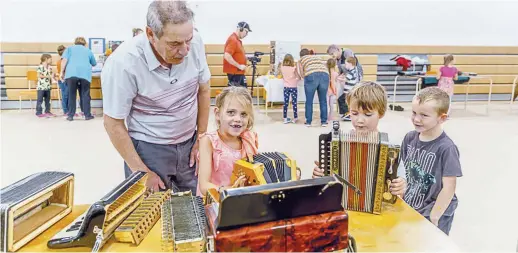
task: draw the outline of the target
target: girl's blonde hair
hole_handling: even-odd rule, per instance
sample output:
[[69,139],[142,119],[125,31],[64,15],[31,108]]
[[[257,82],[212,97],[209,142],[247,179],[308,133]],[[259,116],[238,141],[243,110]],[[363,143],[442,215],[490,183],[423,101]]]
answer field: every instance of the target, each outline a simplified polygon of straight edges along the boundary
[[282,65],[285,66],[289,66],[294,67],[295,65],[294,59],[292,55],[290,54],[286,54],[284,58],[283,63]]
[[53,57],[49,54],[42,54],[41,58],[39,59],[41,60],[40,63],[41,64],[48,60],[49,59]]
[[[224,108],[227,107],[232,100],[235,99],[241,104],[248,115],[247,130],[252,130],[254,123],[254,115],[252,99],[250,92],[244,87],[231,86],[223,89],[220,94],[216,98],[216,103],[215,105],[218,109],[220,113],[223,113]],[[221,122],[216,122],[219,128]]]
[[454,58],[452,54],[448,54],[444,56],[444,66],[446,66],[452,62],[453,62]]
[[330,57],[327,61],[327,65],[326,63],[328,70],[328,71],[331,76],[331,70],[336,68],[336,60],[331,58]]

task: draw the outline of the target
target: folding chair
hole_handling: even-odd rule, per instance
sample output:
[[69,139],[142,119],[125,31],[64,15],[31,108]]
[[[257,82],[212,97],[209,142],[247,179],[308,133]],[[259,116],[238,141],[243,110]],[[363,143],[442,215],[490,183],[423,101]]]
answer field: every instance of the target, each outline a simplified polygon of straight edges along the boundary
[[26,72],[28,73],[27,74],[28,90],[20,91],[19,96],[19,110],[23,109],[22,108],[22,97],[26,97],[29,99],[30,103],[31,110],[33,110],[32,102],[32,98],[37,96],[37,90],[32,88],[31,82],[34,82],[34,85],[36,85],[38,79],[37,72],[34,70],[30,70]]

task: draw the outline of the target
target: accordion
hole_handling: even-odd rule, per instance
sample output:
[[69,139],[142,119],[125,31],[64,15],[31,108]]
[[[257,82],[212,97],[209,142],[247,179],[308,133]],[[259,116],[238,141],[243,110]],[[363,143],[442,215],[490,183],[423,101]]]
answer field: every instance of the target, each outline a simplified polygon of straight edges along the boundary
[[381,213],[382,202],[395,203],[397,197],[390,193],[389,188],[391,180],[397,178],[398,158],[400,150],[399,146],[390,144],[386,133],[378,132],[360,133],[355,131],[347,132],[340,130],[338,122],[333,122],[333,131],[328,134],[322,134],[319,138],[319,158],[320,168],[324,170],[325,175],[337,174],[358,189],[359,193],[355,191],[350,187],[345,190],[343,196],[343,206],[348,210],[377,214]]
[[351,245],[348,233],[348,216],[341,204],[343,185],[334,177],[323,177],[320,178],[230,189],[218,193],[215,189],[211,189],[208,193],[208,203],[206,210],[209,229],[208,246],[208,251],[225,252],[301,252],[338,251],[346,249]]
[[43,232],[72,211],[73,204],[74,182],[74,174],[65,172],[44,172],[35,174],[29,176],[2,189],[0,193],[0,247],[2,252],[11,251],[16,251]]
[[137,245],[142,241],[160,218],[161,216],[161,209],[164,201],[171,196],[170,190],[163,192],[156,192],[145,198],[138,208],[115,230],[114,235],[115,239],[119,242],[130,243]]
[[253,162],[242,159],[235,162],[233,172],[231,176],[231,185],[241,176],[245,174],[247,179],[244,186],[260,185],[296,180],[297,176],[297,169],[296,162],[285,154],[280,152],[263,152],[253,156]]
[[190,192],[174,193],[168,200],[167,198],[161,208],[162,224],[162,248],[164,252],[205,252],[206,246],[206,231],[207,227],[205,211],[202,197],[198,196],[193,196]]
[[145,184],[148,176],[146,172],[136,171],[127,178],[111,191],[98,201],[89,207],[86,212],[79,216],[70,224],[55,235],[47,242],[47,246],[52,249],[58,249],[76,247],[88,247],[97,252],[107,240],[111,238],[116,228],[129,216],[132,211],[136,209],[143,200],[146,189]]

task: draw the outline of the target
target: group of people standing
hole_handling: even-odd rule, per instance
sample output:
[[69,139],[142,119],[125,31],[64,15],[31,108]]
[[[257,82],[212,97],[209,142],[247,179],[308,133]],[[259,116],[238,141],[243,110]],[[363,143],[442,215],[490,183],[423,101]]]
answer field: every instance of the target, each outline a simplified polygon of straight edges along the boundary
[[[55,115],[51,113],[50,108],[51,86],[52,80],[56,80],[61,91],[62,105],[64,115],[68,121],[72,121],[76,115],[76,104],[77,92],[79,92],[81,113],[84,115],[85,120],[90,120],[94,118],[91,112],[91,104],[90,87],[92,79],[92,69],[97,63],[93,54],[90,49],[86,47],[86,40],[82,37],[77,37],[74,42],[74,45],[66,48],[62,45],[58,46],[57,51],[60,58],[57,63],[57,73],[53,73],[51,68],[52,60],[51,54],[42,54],[40,64],[37,69],[38,80],[37,83],[37,98],[36,115],[39,117],[54,117]],[[45,113],[42,113],[42,104],[45,100]]]

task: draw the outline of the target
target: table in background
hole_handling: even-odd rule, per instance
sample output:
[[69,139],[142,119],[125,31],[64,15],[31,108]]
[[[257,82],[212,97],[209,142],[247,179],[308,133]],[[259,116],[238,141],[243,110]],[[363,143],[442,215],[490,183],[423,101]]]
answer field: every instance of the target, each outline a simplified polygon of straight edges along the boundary
[[[265,98],[265,109],[268,110],[268,102],[272,103],[275,102],[284,102],[284,83],[283,79],[275,78],[270,78],[267,76],[261,76],[256,79],[256,83],[264,87],[266,93]],[[306,100],[305,92],[304,87],[304,81],[300,80],[297,85],[297,92],[298,90],[297,98],[297,102],[305,102]],[[318,93],[315,92],[314,103],[318,103]],[[258,96],[257,94],[257,101],[259,101]]]
[[[362,213],[349,211],[349,233],[356,239],[358,252],[398,252],[402,251],[419,252],[430,251],[434,252],[441,251],[457,252],[460,251],[450,238],[400,199],[393,205],[384,203],[381,215]],[[55,250],[46,248],[47,241],[81,214],[86,211],[89,205],[79,205],[74,207],[72,213],[67,216],[36,238],[20,249],[19,252],[45,252],[92,251],[88,248],[74,248]],[[110,252],[161,252],[161,222],[159,220],[138,247],[127,243],[116,243],[113,237],[101,248],[101,251]]]

